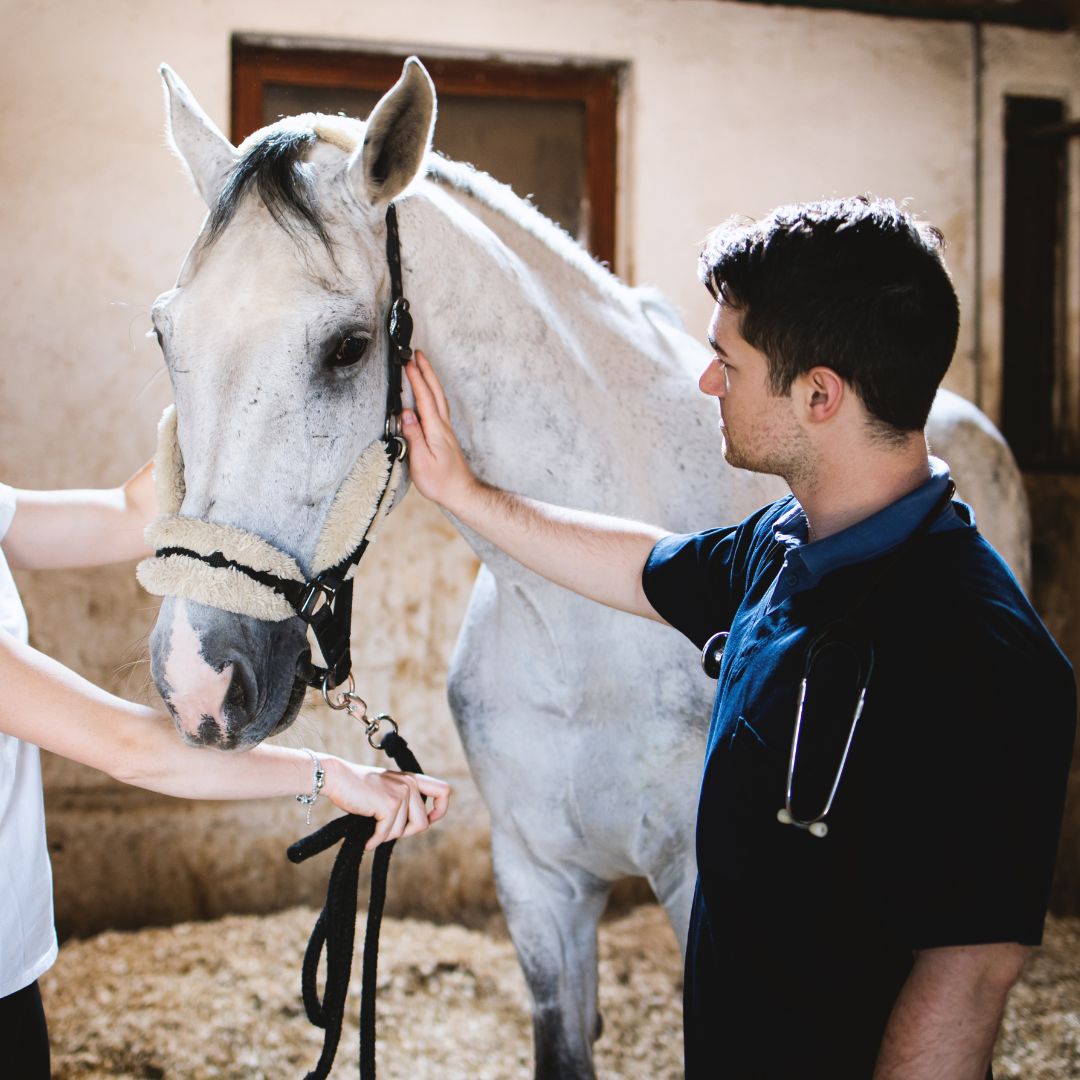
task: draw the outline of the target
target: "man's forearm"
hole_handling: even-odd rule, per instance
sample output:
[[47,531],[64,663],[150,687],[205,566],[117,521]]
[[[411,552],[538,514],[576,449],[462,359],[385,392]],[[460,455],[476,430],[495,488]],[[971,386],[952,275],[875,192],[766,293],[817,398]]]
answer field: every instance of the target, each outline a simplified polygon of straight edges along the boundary
[[917,954],[916,962],[895,1003],[879,1053],[873,1080],[985,1080],[1008,992],[1019,973],[1029,950],[1015,943],[995,944],[925,950]]
[[617,518],[547,504],[477,482],[447,509],[461,522],[537,574],[586,597],[615,608],[645,617],[659,618],[642,590],[641,573],[651,548],[665,532],[654,527]]

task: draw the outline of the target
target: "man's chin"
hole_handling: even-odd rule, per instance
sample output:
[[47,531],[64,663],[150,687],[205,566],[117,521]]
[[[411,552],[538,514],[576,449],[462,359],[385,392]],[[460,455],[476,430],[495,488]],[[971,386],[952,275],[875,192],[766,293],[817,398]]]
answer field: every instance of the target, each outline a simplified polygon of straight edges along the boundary
[[766,471],[760,467],[760,463],[749,461],[740,454],[737,448],[733,447],[725,435],[722,445],[722,455],[726,463],[731,467],[756,472]]

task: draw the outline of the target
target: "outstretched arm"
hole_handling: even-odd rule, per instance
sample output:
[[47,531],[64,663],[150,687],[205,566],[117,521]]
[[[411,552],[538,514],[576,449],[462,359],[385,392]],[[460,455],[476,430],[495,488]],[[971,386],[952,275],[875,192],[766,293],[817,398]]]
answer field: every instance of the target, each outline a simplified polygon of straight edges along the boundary
[[1030,949],[1015,942],[929,949],[917,952],[914,966],[894,1005],[879,1053],[873,1080],[936,1080],[945,1076],[953,1080],[985,1080],[1008,992],[1019,975]]
[[641,574],[653,545],[666,533],[654,527],[608,516],[554,506],[498,489],[479,480],[470,470],[451,427],[450,413],[445,394],[427,358],[420,351],[406,369],[416,402],[416,412],[403,411],[403,431],[408,445],[411,480],[421,493],[446,508],[456,518],[534,572],[577,593],[617,609],[662,621],[642,591]]
[[[0,631],[0,731],[102,771],[123,782],[170,795],[199,799],[238,799],[305,794],[312,790],[313,763],[305,751],[265,745],[243,753],[188,747],[180,741],[166,715],[113,696],[53,660]],[[419,833],[446,814],[450,787],[442,780],[357,765],[336,757],[318,755],[326,773],[323,793],[344,811],[376,818],[377,824],[368,849],[383,841]],[[430,812],[425,806],[424,797],[435,800]]]
[[155,514],[155,497],[151,463],[147,463],[119,488],[98,490],[16,491],[16,510],[9,529],[3,539],[3,551],[12,567],[27,569],[53,569],[92,566],[138,558],[148,553],[143,533]]

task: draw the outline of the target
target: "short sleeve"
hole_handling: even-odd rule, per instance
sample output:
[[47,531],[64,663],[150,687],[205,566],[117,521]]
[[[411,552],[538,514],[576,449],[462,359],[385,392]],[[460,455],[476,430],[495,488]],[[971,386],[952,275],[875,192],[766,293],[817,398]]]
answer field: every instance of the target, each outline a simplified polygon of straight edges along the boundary
[[5,537],[11,525],[16,509],[16,490],[5,484],[0,483],[0,542]]
[[924,707],[912,700],[902,747],[893,746],[892,767],[875,762],[883,781],[877,793],[880,827],[868,821],[870,857],[878,866],[884,902],[904,943],[913,949],[1013,941],[1028,945],[1040,944],[1059,838],[1075,728],[1076,692],[1072,669],[1045,632],[1040,640],[1015,641],[1008,647],[983,635],[958,647],[959,629],[946,656],[922,685]]
[[642,574],[642,584],[646,597],[660,616],[701,648],[714,633],[729,627],[746,593],[756,554],[763,547],[773,545],[772,523],[778,508],[790,500],[764,508],[734,527],[713,529],[694,534],[670,535],[657,542],[646,561]]

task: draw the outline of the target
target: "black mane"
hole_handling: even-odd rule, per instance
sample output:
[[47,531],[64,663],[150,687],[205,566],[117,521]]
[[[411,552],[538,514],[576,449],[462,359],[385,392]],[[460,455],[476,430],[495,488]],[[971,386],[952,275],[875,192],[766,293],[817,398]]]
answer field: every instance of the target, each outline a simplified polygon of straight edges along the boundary
[[244,154],[229,176],[211,213],[206,239],[208,245],[215,241],[231,221],[244,195],[254,186],[267,209],[281,228],[299,241],[305,231],[318,237],[332,255],[331,241],[317,208],[310,178],[303,166],[303,155],[317,140],[316,132],[309,130],[286,129],[272,131]]

